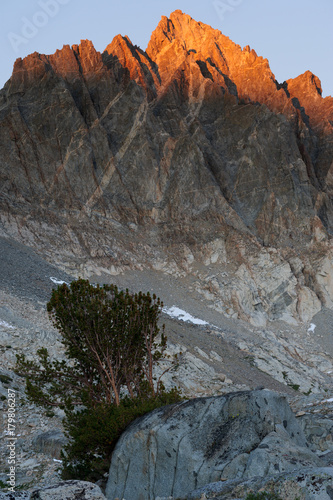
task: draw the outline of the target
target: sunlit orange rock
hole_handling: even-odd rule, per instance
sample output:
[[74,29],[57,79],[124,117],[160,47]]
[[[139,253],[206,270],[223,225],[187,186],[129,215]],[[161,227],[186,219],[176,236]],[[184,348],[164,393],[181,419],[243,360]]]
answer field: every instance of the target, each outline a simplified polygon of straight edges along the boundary
[[147,55],[157,63],[164,88],[177,76],[178,69],[183,69],[191,83],[192,87],[200,87],[207,79],[242,99],[248,101],[264,103],[274,111],[291,110],[291,105],[285,91],[278,85],[266,59],[257,56],[256,52],[247,46],[243,50],[218,30],[214,29],[207,25],[194,20],[189,16],[178,10],[171,14],[169,19],[163,16],[158,26],[152,35],[147,48]]
[[111,56],[125,68],[129,71],[129,79],[136,81],[148,91],[151,90],[155,91],[156,87],[160,85],[160,80],[158,76],[158,72],[156,67],[149,58],[145,52],[138,47],[133,45],[129,38],[117,35],[110,44],[106,47],[105,52]]
[[53,73],[68,81],[73,81],[82,77],[87,78],[101,79],[108,70],[104,64],[100,53],[96,51],[91,41],[85,40],[81,40],[81,44],[72,46],[64,45],[62,49],[57,51],[51,55],[41,55],[36,52],[22,59],[17,59],[14,65],[13,74],[10,83],[12,91],[22,91],[36,83],[41,82],[43,78],[47,78],[49,73]]
[[219,31],[205,24],[196,21],[181,11],[177,10],[168,17],[163,16],[159,24],[153,33],[147,48],[147,54],[157,64],[162,83],[160,91],[165,89],[174,80],[179,80],[182,72],[188,82],[189,92],[189,97],[199,93],[199,89],[204,85],[216,85],[229,91],[247,102],[256,102],[267,105],[270,110],[277,112],[282,112],[290,117],[298,115],[300,106],[304,108],[310,119],[312,125],[330,131],[333,111],[333,98],[329,97],[322,99],[321,94],[321,85],[319,79],[309,71],[298,77],[283,84],[279,84],[271,70],[267,59],[257,55],[255,51],[248,46],[242,49]]
[[296,78],[287,80],[287,88],[290,98],[294,100],[294,105],[297,106],[303,107],[305,113],[309,118],[310,125],[317,129],[321,129],[328,133],[333,133],[333,97],[322,98],[322,91],[321,82],[318,77],[309,71],[307,71]]
[[9,82],[10,91],[15,92],[22,92],[26,88],[32,85],[36,81],[42,79],[46,73],[46,65],[47,61],[46,57],[35,52],[36,53],[31,54],[23,59],[19,58],[15,61],[13,72],[12,76]]
[[245,103],[256,103],[265,104],[270,110],[284,114],[298,122],[298,127],[302,129],[304,120],[309,120],[309,125],[326,133],[332,133],[333,97],[322,98],[322,94],[320,80],[309,71],[280,85],[271,70],[267,59],[257,55],[255,51],[248,46],[242,48],[216,29],[195,20],[178,9],[168,18],[164,15],[152,34],[146,52],[133,44],[128,37],[117,35],[106,48],[103,55],[96,51],[91,41],[83,40],[80,45],[66,45],[52,55],[46,56],[35,53],[16,61],[10,84],[13,92],[19,92],[46,77],[51,70],[67,81],[83,78],[92,82],[111,80],[115,78],[114,71],[125,85],[132,79],[142,86],[150,98],[162,95],[172,86],[174,92],[189,100],[199,102],[206,98],[217,98],[223,93],[229,93]]

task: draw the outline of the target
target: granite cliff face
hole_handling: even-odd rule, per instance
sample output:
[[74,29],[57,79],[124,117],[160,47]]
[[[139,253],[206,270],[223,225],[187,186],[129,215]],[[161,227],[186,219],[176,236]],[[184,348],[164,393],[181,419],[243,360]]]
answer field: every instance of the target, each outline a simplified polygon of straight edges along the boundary
[[[268,318],[307,322],[322,306],[333,307],[332,239],[333,221],[333,98],[322,98],[320,80],[310,72],[281,84],[276,81],[267,61],[248,47],[242,49],[218,31],[195,20],[177,10],[169,18],[163,17],[153,34],[145,52],[119,34],[101,55],[88,40],[48,56],[35,53],[15,63],[13,74],[0,94],[0,186],[1,234],[11,236],[38,249],[76,275],[87,276],[101,269],[108,273],[119,273],[122,269],[147,267],[177,275],[195,273],[199,265],[201,272],[198,289],[214,308],[227,315],[264,325]],[[213,276],[210,270],[213,265],[219,272]]]

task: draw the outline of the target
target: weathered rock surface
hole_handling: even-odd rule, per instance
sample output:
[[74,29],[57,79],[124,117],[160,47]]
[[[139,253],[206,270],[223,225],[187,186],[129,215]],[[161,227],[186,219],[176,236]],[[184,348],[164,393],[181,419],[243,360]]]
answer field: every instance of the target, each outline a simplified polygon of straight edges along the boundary
[[30,498],[30,493],[26,491],[18,492],[4,492],[0,491],[0,499],[3,500],[19,500],[17,499],[24,500],[29,500]]
[[214,481],[270,475],[307,467],[317,467],[323,465],[320,459],[310,450],[303,433],[284,397],[266,390],[249,392],[230,393],[222,397],[196,399],[160,409],[134,422],[120,438],[113,453],[106,493],[107,499],[126,498],[146,500],[169,496],[185,498],[191,491]]
[[38,490],[32,492],[31,496],[31,500],[63,500],[67,498],[69,499],[92,500],[104,500],[105,498],[99,487],[95,484],[83,481],[66,481],[49,487]]
[[182,500],[197,500],[206,499],[227,500],[245,498],[247,494],[260,491],[273,492],[284,500],[331,500],[333,492],[333,467],[323,467],[321,468],[308,468],[301,471],[293,471],[266,477],[256,477],[245,481],[239,480],[227,481],[224,483],[219,482],[206,486],[191,493]]
[[68,441],[60,430],[52,430],[39,434],[33,439],[33,445],[34,449],[38,452],[43,453],[57,459],[60,459],[62,449]]
[[84,481],[72,481],[65,481],[52,486],[32,491],[33,492],[24,492],[4,493],[0,492],[0,500],[16,500],[20,499],[33,500],[106,500],[98,485]]

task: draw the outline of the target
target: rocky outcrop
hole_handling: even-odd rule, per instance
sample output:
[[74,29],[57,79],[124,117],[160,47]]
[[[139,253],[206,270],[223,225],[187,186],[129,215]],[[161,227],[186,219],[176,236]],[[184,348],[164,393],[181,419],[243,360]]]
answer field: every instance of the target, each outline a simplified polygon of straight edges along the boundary
[[196,399],[159,409],[134,422],[124,433],[119,440],[113,453],[106,493],[106,497],[111,500],[118,498],[131,498],[137,500],[152,500],[159,497],[187,498],[190,492],[213,482],[222,481],[226,484],[233,484],[235,479],[247,480],[258,476],[262,478],[297,469],[301,472],[302,468],[319,467],[324,465],[318,457],[310,449],[303,432],[284,398],[267,390],[259,390],[251,392],[230,393],[222,397]]
[[66,481],[61,483],[45,488],[33,491],[31,495],[31,500],[62,500],[65,498],[73,498],[71,499],[79,498],[83,500],[104,500],[105,498],[100,489],[97,485],[88,482],[82,481]]
[[331,500],[333,492],[333,467],[326,467],[322,468],[308,468],[301,471],[293,471],[266,477],[258,477],[248,480],[236,480],[224,483],[214,483],[191,493],[186,498],[189,500],[213,499],[220,500],[229,500],[237,498],[245,498],[249,493],[264,492],[273,493],[284,500],[294,500],[298,498],[300,500]]
[[4,493],[0,492],[0,500],[14,500],[18,499],[31,500],[61,500],[68,499],[75,500],[73,499],[82,500],[106,500],[98,485],[84,481],[77,481],[73,480],[71,481],[66,481],[47,487],[33,490],[32,492],[18,492],[10,493],[12,492]]
[[195,266],[217,264],[227,276],[226,285],[213,284],[208,292],[215,306],[223,313],[263,325],[269,320],[307,321],[323,306],[332,307],[332,243],[333,197],[332,98],[322,99],[319,79],[309,72],[279,85],[266,60],[247,47],[242,49],[223,34],[179,11],[175,11],[169,18],[163,17],[153,34],[146,51],[132,44],[128,37],[117,36],[101,55],[87,39],[79,45],[67,46],[48,56],[35,53],[15,63],[13,74],[0,94],[0,140],[1,162],[0,232],[37,248],[77,276],[101,269],[115,275],[125,268],[149,267],[174,274],[191,273]]
[[295,107],[299,107],[304,114],[305,118],[307,115],[310,125],[315,128],[326,131],[328,133],[332,133],[332,123],[329,122],[333,112],[333,98],[331,97],[322,98],[322,88],[320,79],[308,70],[305,73],[295,78],[286,81],[286,89],[294,103]]
[[54,458],[59,459],[61,458],[61,451],[62,449],[68,441],[68,440],[60,430],[51,430],[46,432],[38,434],[34,439],[32,443],[35,451],[49,455]]

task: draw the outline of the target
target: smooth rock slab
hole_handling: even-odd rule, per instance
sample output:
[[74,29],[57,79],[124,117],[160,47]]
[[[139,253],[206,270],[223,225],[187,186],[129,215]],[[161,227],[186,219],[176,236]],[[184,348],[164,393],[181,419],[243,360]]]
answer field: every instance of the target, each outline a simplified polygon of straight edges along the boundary
[[[321,462],[308,448],[304,435],[284,397],[267,390],[257,390],[244,392],[230,393],[225,396],[195,399],[159,409],[135,421],[121,436],[113,453],[106,493],[107,499],[153,500],[158,497],[184,497],[192,491],[213,482],[224,479],[224,470],[228,471],[228,480],[232,477],[242,477],[247,471],[248,477],[258,475],[258,468],[261,457],[265,459],[265,470],[262,475],[276,469],[276,473],[305,466],[318,466]],[[275,457],[278,452],[277,442],[281,439],[281,454],[290,454],[291,460]],[[271,447],[275,452],[271,455],[267,452]],[[257,456],[251,455],[259,448]],[[262,442],[264,447],[258,448]],[[280,468],[274,468],[277,463]],[[242,454],[242,461],[238,458]]]

